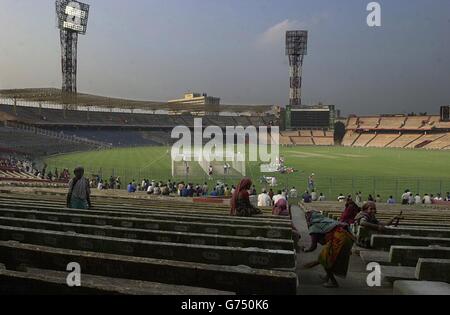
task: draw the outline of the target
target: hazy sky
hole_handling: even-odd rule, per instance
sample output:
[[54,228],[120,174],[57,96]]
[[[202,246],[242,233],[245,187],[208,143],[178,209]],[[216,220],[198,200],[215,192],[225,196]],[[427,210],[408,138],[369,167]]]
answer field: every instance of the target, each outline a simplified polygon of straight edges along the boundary
[[[318,1],[284,0],[88,0],[91,6],[88,34],[79,39],[79,91],[103,95],[150,100],[166,100],[178,97],[187,90],[205,92],[222,98],[224,104],[287,104],[289,95],[289,76],[288,61],[284,53],[284,34],[287,29],[309,29],[309,55],[305,58],[303,94],[305,103],[311,104],[319,101],[336,105],[345,113],[369,114],[417,111],[438,112],[439,106],[450,103],[450,0],[391,0],[379,1],[382,6],[382,28],[369,28],[366,23],[368,0],[324,0]],[[0,88],[61,87],[60,46],[53,0],[0,0]]]

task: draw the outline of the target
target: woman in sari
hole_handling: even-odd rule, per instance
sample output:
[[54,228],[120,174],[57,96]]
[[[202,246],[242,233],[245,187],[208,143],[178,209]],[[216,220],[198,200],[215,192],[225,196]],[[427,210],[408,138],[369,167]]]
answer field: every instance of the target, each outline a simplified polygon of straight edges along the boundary
[[306,266],[310,268],[319,264],[322,265],[326,272],[326,276],[321,279],[325,281],[324,287],[329,288],[337,288],[339,285],[335,277],[336,276],[345,278],[347,274],[351,252],[355,239],[353,235],[349,233],[347,224],[338,222],[334,220],[325,217],[319,212],[315,211],[311,211],[306,214],[306,220],[308,225],[311,238],[311,247],[303,251],[308,252],[316,251],[318,244],[324,245],[321,253],[320,253],[318,261]]
[[360,212],[361,212],[361,209],[350,197],[347,201],[344,212],[340,218],[340,222],[348,224],[349,226],[355,223],[355,219]]
[[254,215],[262,214],[262,211],[251,204],[249,196],[249,191],[252,186],[252,182],[250,178],[245,178],[241,180],[241,181],[233,194],[231,201],[231,209],[230,214],[233,216],[250,217]]

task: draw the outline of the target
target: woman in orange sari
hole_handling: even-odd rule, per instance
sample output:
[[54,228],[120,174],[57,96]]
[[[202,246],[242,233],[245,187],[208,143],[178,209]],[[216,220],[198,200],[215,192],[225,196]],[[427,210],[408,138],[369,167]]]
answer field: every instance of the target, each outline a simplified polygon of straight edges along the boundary
[[262,211],[251,204],[249,196],[249,191],[252,186],[252,181],[248,178],[243,178],[234,193],[231,200],[231,209],[230,214],[233,216],[250,217],[254,215],[262,214]]
[[325,282],[323,287],[330,288],[337,288],[339,285],[335,277],[336,276],[345,278],[347,274],[352,248],[356,238],[348,231],[347,224],[338,222],[334,220],[325,217],[319,212],[315,211],[311,211],[306,214],[306,218],[312,243],[310,248],[304,252],[314,252],[319,244],[323,245],[318,261],[308,265],[307,267],[311,267],[321,264],[326,272],[326,276],[322,278]]

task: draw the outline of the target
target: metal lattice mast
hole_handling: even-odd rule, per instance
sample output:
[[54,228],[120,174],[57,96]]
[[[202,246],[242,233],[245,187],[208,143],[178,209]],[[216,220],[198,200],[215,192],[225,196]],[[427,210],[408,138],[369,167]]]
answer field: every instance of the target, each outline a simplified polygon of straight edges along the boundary
[[307,53],[308,31],[287,31],[286,36],[286,54],[289,58],[290,72],[290,99],[289,106],[297,106],[302,105],[302,94],[301,90],[302,86],[302,69],[304,57]]
[[78,34],[86,34],[90,6],[81,2],[68,0],[56,0],[57,25],[60,30],[61,52],[62,78],[62,90],[64,93],[77,94],[77,54]]
[[61,52],[62,74],[62,91],[69,93],[77,93],[77,51],[78,33],[67,30],[60,30],[61,42]]

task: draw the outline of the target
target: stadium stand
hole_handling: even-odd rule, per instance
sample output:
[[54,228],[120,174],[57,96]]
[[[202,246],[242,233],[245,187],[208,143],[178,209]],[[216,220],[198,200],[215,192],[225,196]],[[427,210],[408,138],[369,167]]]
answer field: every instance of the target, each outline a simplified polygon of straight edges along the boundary
[[426,128],[430,119],[430,117],[426,116],[412,116],[406,118],[405,124],[402,129],[407,130],[418,130]]
[[74,142],[42,135],[16,129],[0,127],[0,146],[25,152],[38,156],[43,156],[77,151],[82,150],[88,150],[92,149],[92,146],[80,143],[74,145]]
[[[450,283],[450,214],[447,206],[431,205],[427,207],[423,206],[408,207],[408,211],[403,211],[404,220],[401,220],[399,226],[386,227],[383,231],[372,231],[360,226],[356,226],[354,231],[357,237],[359,248],[355,250],[365,264],[376,262],[381,265],[383,280],[394,284],[394,294],[436,294],[450,294],[449,287],[442,287],[441,283]],[[338,220],[342,214],[342,205],[330,202],[311,205],[302,205],[305,211],[312,209],[321,211],[330,218]],[[404,206],[398,205],[392,206],[379,204],[377,218],[383,222],[388,220],[403,210]],[[404,280],[413,281],[406,285]],[[440,290],[435,291],[436,287]]]
[[406,117],[402,116],[404,117],[382,117],[380,121],[380,123],[377,129],[382,130],[396,130],[402,128],[405,124]]
[[314,143],[312,139],[312,137],[291,137],[292,142],[296,145],[314,145]]
[[353,130],[358,129],[359,125],[359,118],[357,117],[349,117],[349,120],[348,118],[346,128],[349,130]]
[[406,148],[412,148],[410,149],[419,148],[423,148],[428,145],[432,143],[432,142],[444,137],[446,135],[444,134],[424,134],[423,136],[406,146]]
[[450,133],[448,133],[442,137],[435,140],[427,145],[426,145],[422,148],[428,149],[441,150],[447,148],[449,145],[450,147]]
[[419,138],[422,137],[422,134],[403,134],[387,146],[389,148],[404,148],[410,144],[415,141]]
[[360,118],[359,119],[359,124],[358,129],[370,130],[375,129],[379,126],[381,118],[379,117],[362,117]]
[[436,150],[440,150],[448,148],[448,136],[450,133],[450,123],[445,121],[441,121],[439,116],[377,116],[373,117],[349,117],[347,121],[347,130],[342,143],[345,146],[365,147],[388,148],[403,148],[416,149],[420,148]]
[[312,135],[311,130],[301,130],[300,133],[300,137],[311,137]]
[[[228,207],[218,205],[185,203],[172,201],[168,205],[164,201],[147,199],[143,200],[117,197],[93,196],[94,209],[88,211],[64,209],[65,198],[63,194],[43,195],[20,194],[2,191],[0,195],[0,224],[2,228],[0,235],[0,260],[10,272],[21,266],[28,269],[49,271],[64,270],[71,261],[83,261],[83,275],[101,277],[109,283],[118,283],[125,280],[139,281],[139,287],[145,287],[149,282],[154,283],[154,293],[161,294],[161,288],[173,291],[175,286],[182,286],[185,294],[201,291],[207,294],[216,291],[241,294],[297,294],[296,257],[292,236],[292,221],[267,214],[261,217],[245,218],[230,217]],[[19,280],[11,273],[8,285],[13,286]],[[28,272],[21,275],[29,277],[34,276]],[[8,286],[3,281],[1,287]],[[94,286],[99,282],[91,281]],[[107,286],[102,290],[112,289]]]
[[383,148],[388,146],[389,144],[393,142],[401,136],[398,134],[377,134],[375,138],[369,143],[368,142],[367,146],[379,148]]
[[313,141],[315,145],[320,146],[333,146],[334,144],[334,138],[332,137],[313,137]]
[[373,140],[376,136],[376,134],[368,133],[362,133],[353,144],[354,147],[364,147]]
[[317,130],[302,130],[298,131],[284,131],[280,133],[280,144],[286,146],[294,145],[297,146],[306,145],[310,146],[312,145],[321,146],[330,146],[334,145],[334,133],[329,131]]

